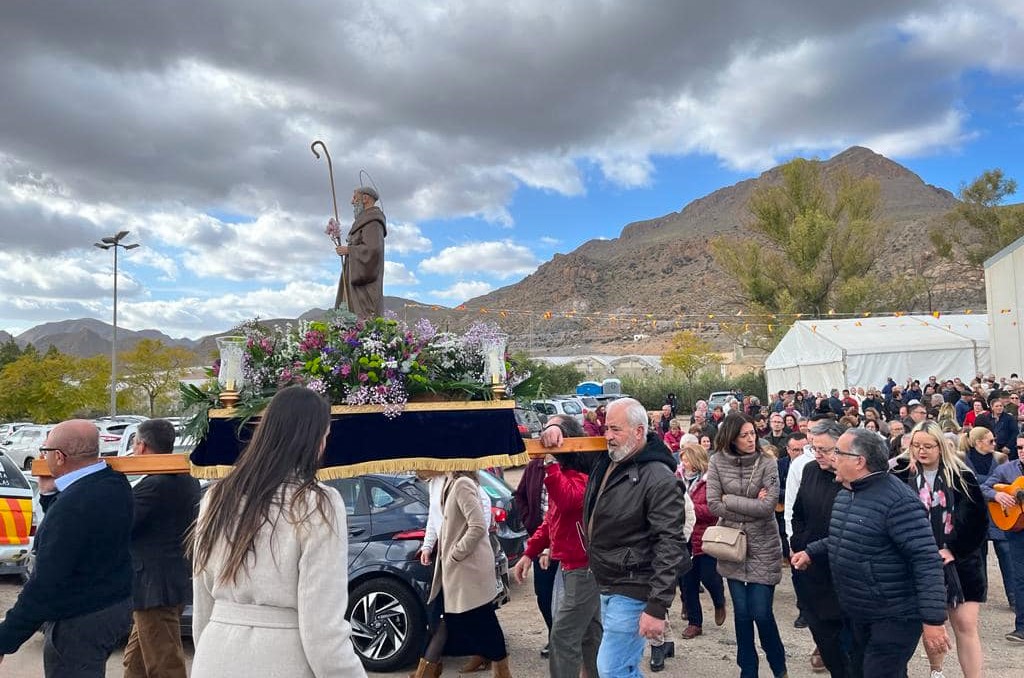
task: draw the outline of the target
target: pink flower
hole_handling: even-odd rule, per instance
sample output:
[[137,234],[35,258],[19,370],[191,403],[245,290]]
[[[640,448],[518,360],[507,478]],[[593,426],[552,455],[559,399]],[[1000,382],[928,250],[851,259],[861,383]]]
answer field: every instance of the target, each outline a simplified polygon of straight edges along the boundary
[[351,372],[351,365],[347,364],[341,365],[340,371],[341,375],[345,377],[349,376]]

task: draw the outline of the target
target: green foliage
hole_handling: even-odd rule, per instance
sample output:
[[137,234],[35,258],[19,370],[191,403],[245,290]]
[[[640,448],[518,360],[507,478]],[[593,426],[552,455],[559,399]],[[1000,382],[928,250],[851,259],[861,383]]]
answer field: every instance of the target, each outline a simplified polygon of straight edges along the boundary
[[161,340],[143,339],[137,343],[133,349],[120,353],[119,364],[123,370],[119,380],[128,385],[133,392],[141,395],[146,404],[150,418],[156,416],[157,404],[161,405],[163,409],[169,409],[173,404],[173,399],[178,393],[178,384],[188,367],[195,363],[196,357],[192,353],[181,347],[166,346]]
[[22,351],[12,337],[0,346],[0,369],[20,358],[22,354]]
[[41,423],[57,422],[83,413],[103,411],[109,398],[110,360],[104,356],[89,358],[78,358],[50,350],[42,357],[36,350],[22,352],[21,357],[6,365],[0,373],[0,417],[8,419],[25,419]]
[[868,276],[880,252],[884,225],[876,216],[879,200],[879,183],[872,178],[855,179],[843,173],[826,180],[817,162],[797,158],[781,168],[782,183],[761,187],[751,197],[748,208],[753,218],[751,228],[762,238],[721,236],[712,240],[710,246],[717,263],[734,279],[750,313],[758,317],[753,326],[760,334],[757,343],[766,348],[773,346],[784,335],[795,314],[824,314],[829,310],[844,313],[872,310],[890,305],[896,293],[906,294],[906,278],[883,282]]
[[953,259],[961,252],[970,264],[981,270],[985,260],[1024,235],[1024,205],[1000,206],[1006,198],[1016,193],[1017,181],[1006,177],[1000,168],[985,171],[968,185],[962,187],[959,194],[961,202],[946,215],[945,223],[931,228],[929,232],[929,237],[937,252],[942,258]]
[[556,366],[540,361],[533,360],[524,353],[518,353],[511,358],[511,363],[516,366],[516,371],[520,373],[530,372],[529,378],[514,387],[514,395],[521,399],[537,399],[556,394],[569,393],[574,393],[577,384],[585,379],[584,373],[574,366],[569,364]]
[[697,400],[706,399],[711,392],[733,390],[759,397],[762,402],[767,402],[767,386],[763,371],[748,373],[735,377],[724,377],[718,374],[704,373],[691,382],[686,382],[678,378],[664,375],[649,377],[622,377],[622,386],[623,392],[640,401],[648,410],[658,410],[664,404],[667,393],[676,393],[680,411],[691,412]]
[[662,355],[662,364],[672,367],[683,375],[687,382],[692,382],[699,373],[709,367],[720,363],[720,358],[711,343],[702,339],[694,332],[690,330],[684,330],[673,335],[670,349]]

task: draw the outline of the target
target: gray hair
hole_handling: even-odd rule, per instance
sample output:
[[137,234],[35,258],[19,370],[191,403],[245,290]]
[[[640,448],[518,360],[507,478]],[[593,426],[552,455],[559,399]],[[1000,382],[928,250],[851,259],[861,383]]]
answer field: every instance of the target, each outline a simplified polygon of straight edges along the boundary
[[816,422],[808,429],[808,433],[815,435],[827,435],[836,441],[844,432],[844,428],[837,422],[831,419],[821,419]]
[[642,427],[646,429],[648,425],[648,417],[646,408],[638,401],[632,398],[619,398],[608,404],[606,411],[610,412],[613,409],[626,408],[625,414],[628,422],[634,427]]
[[869,471],[874,472],[886,471],[889,467],[889,447],[881,436],[870,430],[859,428],[850,428],[844,434],[851,436],[851,452],[864,458]]
[[375,202],[379,200],[379,193],[372,187],[361,186],[354,189],[354,193],[364,195],[371,197]]

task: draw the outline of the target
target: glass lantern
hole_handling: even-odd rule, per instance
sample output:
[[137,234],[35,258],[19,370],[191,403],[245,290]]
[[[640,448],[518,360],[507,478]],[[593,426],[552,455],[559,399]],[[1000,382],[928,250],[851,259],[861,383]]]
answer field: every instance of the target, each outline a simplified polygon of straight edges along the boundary
[[240,391],[244,383],[243,369],[244,359],[244,352],[246,345],[246,338],[242,336],[224,336],[216,339],[220,357],[220,367],[218,375],[218,382],[221,388],[227,391]]
[[489,378],[493,394],[497,400],[505,396],[507,373],[505,362],[505,355],[508,339],[507,335],[499,334],[484,341],[482,346],[486,364],[486,372]]

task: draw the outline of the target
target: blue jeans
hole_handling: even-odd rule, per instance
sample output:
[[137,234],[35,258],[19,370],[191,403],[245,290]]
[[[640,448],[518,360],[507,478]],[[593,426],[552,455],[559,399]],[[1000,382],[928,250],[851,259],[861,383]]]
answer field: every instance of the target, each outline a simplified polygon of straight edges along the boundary
[[[1008,542],[1005,539],[1001,540],[990,540],[997,557],[1001,577],[1008,602],[1012,608],[1015,600],[1014,585],[1014,565]],[[987,544],[981,552],[983,564],[987,578],[987,563],[988,549]]]
[[740,668],[740,678],[757,678],[759,661],[755,643],[754,627],[756,625],[767,660],[774,676],[782,676],[787,672],[784,647],[773,612],[773,601],[775,587],[763,584],[749,583],[734,579],[728,579],[728,586],[734,609],[734,622],[737,644],[737,663]]
[[639,619],[646,606],[646,602],[616,594],[608,595],[600,595],[603,635],[597,657],[598,671],[600,678],[642,678],[639,668],[645,647],[645,639],[639,635]]
[[715,610],[725,606],[724,588],[722,578],[717,572],[717,560],[713,557],[703,553],[693,557],[691,569],[679,579],[681,589],[683,593],[683,600],[687,615],[688,624],[698,627],[702,627],[703,621],[703,614],[699,594],[701,583],[710,595]]
[[1013,585],[1015,609],[1015,631],[1024,632],[1024,567],[1017,567],[1019,563],[1024,563],[1024,531],[1017,532],[1006,532],[1006,542],[1009,548],[1011,559],[1014,563],[1013,578]]

